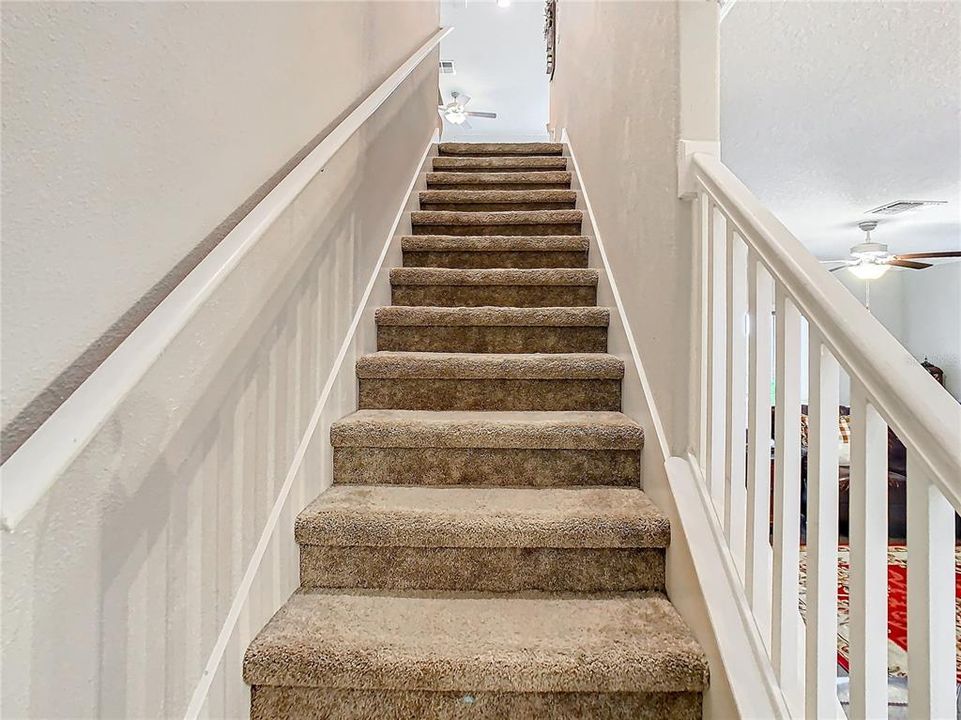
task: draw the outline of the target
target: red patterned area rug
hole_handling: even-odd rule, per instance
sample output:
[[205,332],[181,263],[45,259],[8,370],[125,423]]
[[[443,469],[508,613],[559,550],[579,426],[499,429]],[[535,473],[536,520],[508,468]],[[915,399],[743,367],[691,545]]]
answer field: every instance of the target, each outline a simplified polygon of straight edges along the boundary
[[[907,548],[902,545],[891,545],[888,549],[888,663],[889,677],[907,678]],[[839,550],[838,607],[838,663],[845,671],[849,671],[849,597],[848,593],[849,561],[849,549],[843,546]],[[961,649],[961,548],[955,550],[955,586],[956,598],[955,631],[956,639]],[[800,574],[800,608],[803,617],[806,613],[806,551],[802,547]],[[961,684],[961,664],[957,669],[958,684]],[[961,659],[961,651],[956,656]]]

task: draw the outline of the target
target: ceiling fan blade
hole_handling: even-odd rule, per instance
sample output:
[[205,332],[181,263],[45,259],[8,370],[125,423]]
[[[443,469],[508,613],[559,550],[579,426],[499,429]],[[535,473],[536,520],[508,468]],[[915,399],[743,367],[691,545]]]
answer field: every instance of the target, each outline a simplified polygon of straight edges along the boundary
[[961,257],[961,251],[942,251],[940,252],[928,252],[906,253],[898,254],[893,257],[899,259],[924,258],[934,258],[957,257]]
[[471,97],[465,94],[459,93],[454,96],[454,101],[458,106],[463,107],[467,105],[470,101]]
[[829,269],[829,272],[834,272],[845,269],[852,266],[851,264],[845,264],[834,268]]
[[475,117],[492,118],[496,118],[498,114],[490,112],[479,112],[467,111],[465,114],[469,116]]
[[464,122],[460,123],[460,127],[464,128],[469,130],[472,129],[472,124],[471,126],[470,122],[465,119]]
[[902,267],[912,269],[924,269],[932,266],[932,263],[926,263],[900,259],[899,257],[895,257],[887,262],[888,265]]
[[849,258],[840,258],[836,259],[831,259],[819,260],[819,262],[823,264],[838,263],[843,263],[847,264],[851,262]]

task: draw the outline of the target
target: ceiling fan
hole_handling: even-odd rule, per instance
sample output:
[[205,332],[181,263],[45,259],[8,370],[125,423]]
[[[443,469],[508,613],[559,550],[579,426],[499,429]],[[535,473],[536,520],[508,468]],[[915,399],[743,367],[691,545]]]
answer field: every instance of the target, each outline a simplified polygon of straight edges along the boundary
[[443,105],[438,105],[438,113],[445,119],[453,124],[462,126],[469,129],[472,127],[466,118],[470,117],[496,118],[498,114],[491,112],[480,112],[468,111],[464,108],[471,100],[470,96],[455,91],[451,92],[452,101]]
[[961,257],[961,251],[921,252],[894,254],[889,253],[887,244],[874,242],[871,237],[871,233],[878,225],[877,221],[864,221],[857,226],[866,234],[863,242],[851,248],[849,257],[840,259],[820,261],[827,264],[838,264],[828,272],[833,272],[846,268],[860,279],[871,280],[881,278],[891,266],[921,270],[933,266],[929,263],[916,261],[920,258],[938,258]]

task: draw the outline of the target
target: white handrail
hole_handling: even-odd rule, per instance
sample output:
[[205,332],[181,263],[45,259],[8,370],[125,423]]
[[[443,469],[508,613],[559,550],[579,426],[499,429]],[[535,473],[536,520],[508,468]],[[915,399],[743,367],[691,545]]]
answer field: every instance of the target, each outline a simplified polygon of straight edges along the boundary
[[0,525],[7,531],[12,531],[103,426],[110,416],[204,303],[254,246],[280,215],[324,168],[337,152],[454,28],[440,28],[345,118],[286,176],[236,226],[173,290],[27,440],[0,466]]
[[961,405],[948,395],[920,365],[846,289],[827,275],[824,269],[799,241],[743,184],[719,159],[704,153],[695,153],[692,158],[694,175],[711,197],[721,204],[741,235],[755,250],[776,280],[789,291],[806,317],[816,321],[821,337],[832,349],[851,377],[857,378],[878,410],[906,446],[914,448],[932,471],[932,479],[957,512],[961,513]]

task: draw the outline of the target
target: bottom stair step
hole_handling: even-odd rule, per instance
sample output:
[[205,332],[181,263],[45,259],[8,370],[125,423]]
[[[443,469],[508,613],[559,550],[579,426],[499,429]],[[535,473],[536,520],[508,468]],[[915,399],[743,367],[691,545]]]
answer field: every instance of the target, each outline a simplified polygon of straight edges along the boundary
[[693,692],[661,693],[556,693],[447,692],[410,690],[399,692],[304,687],[254,686],[251,692],[251,720],[260,720],[399,720],[698,720],[702,718],[702,696]]
[[[709,681],[706,660],[689,630],[666,598],[658,593],[595,596],[499,595],[428,593],[389,596],[308,589],[295,593],[254,640],[244,658],[244,679],[252,688],[252,718],[494,717],[700,718],[700,696]],[[559,707],[570,707],[570,713],[556,714]],[[487,706],[482,716],[474,711]]]

